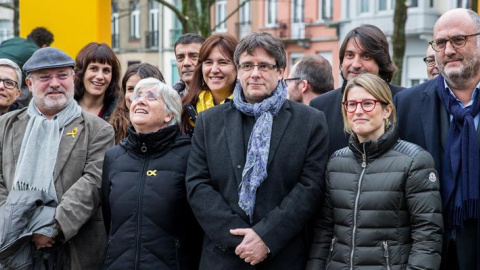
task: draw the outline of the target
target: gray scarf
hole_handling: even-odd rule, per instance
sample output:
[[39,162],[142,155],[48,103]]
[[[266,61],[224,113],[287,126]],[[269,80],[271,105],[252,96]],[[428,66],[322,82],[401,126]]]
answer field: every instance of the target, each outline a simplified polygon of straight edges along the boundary
[[246,161],[242,175],[242,181],[239,188],[239,207],[244,210],[249,217],[252,224],[253,222],[253,216],[256,198],[256,192],[261,183],[268,177],[267,168],[268,158],[273,122],[273,116],[278,114],[286,99],[287,94],[286,87],[283,80],[279,82],[276,88],[270,97],[266,98],[260,103],[251,104],[244,101],[242,93],[242,88],[238,80],[234,90],[233,101],[236,108],[241,112],[250,116],[255,116],[255,123],[249,139],[247,150]]
[[53,175],[57,157],[63,128],[81,115],[81,108],[74,99],[59,113],[50,120],[46,119],[35,104],[33,98],[28,107],[27,112],[30,118],[25,131],[16,168],[12,190],[41,190],[50,195],[58,201],[54,185]]

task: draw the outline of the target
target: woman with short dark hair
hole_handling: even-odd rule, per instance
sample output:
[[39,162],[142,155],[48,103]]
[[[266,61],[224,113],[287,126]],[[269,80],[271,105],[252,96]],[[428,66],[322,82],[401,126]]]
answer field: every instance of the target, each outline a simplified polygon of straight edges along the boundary
[[107,122],[116,105],[119,91],[120,69],[120,65],[118,60],[111,48],[106,43],[101,43],[91,42],[81,49],[75,60],[75,92],[74,97],[84,111],[97,115]]

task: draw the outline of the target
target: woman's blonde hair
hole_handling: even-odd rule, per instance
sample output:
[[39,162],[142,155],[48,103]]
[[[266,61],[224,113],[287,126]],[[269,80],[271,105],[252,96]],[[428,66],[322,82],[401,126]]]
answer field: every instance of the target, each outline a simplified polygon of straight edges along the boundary
[[361,87],[370,94],[376,99],[380,101],[383,108],[391,106],[392,110],[391,114],[385,122],[385,130],[392,124],[396,124],[396,110],[393,104],[392,95],[391,91],[388,85],[384,80],[377,76],[369,73],[364,73],[348,81],[343,94],[342,102],[342,113],[344,126],[344,130],[351,135],[352,131],[348,122],[347,113],[343,105],[343,102],[347,100],[348,92],[354,87]]

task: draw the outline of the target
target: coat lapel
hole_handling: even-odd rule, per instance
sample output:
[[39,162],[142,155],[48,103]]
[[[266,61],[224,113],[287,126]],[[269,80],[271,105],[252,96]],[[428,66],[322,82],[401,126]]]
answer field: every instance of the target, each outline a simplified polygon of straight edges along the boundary
[[427,150],[434,156],[439,156],[440,154],[441,143],[440,128],[440,113],[442,108],[441,101],[438,97],[438,95],[436,92],[437,83],[441,82],[438,80],[434,80],[425,90],[422,94],[421,105],[422,103],[420,117],[422,122],[422,126]]
[[78,117],[64,128],[61,139],[57,157],[54,173],[54,178],[56,182],[59,175],[66,163],[76,143],[80,136],[83,131],[84,125],[82,124],[83,120],[84,122],[83,117]]
[[286,130],[291,117],[290,105],[287,99],[277,115],[273,117],[273,122],[271,138],[270,145],[268,163],[267,168],[269,167],[274,157],[279,145],[285,131]]
[[236,179],[238,184],[240,184],[242,180],[242,174],[245,163],[245,158],[246,158],[244,142],[243,137],[243,129],[241,112],[232,106],[224,112],[225,132],[227,136],[226,140],[227,140],[228,149],[231,157],[232,165],[234,169]]
[[14,134],[13,143],[13,155],[15,164],[17,164],[22,143],[27,124],[28,124],[29,119],[27,111],[25,111],[25,112],[19,115],[18,114],[19,121],[14,122],[13,125]]

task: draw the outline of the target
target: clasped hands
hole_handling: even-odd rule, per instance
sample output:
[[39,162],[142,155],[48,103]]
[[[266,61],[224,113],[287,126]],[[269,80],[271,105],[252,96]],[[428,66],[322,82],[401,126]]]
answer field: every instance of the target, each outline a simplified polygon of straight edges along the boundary
[[264,242],[260,237],[253,229],[249,228],[241,228],[237,229],[231,229],[230,232],[231,234],[244,237],[242,242],[236,247],[235,252],[238,256],[246,262],[252,265],[255,265],[261,262],[267,257],[268,253],[268,248]]

